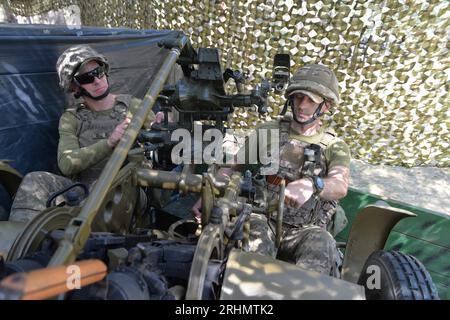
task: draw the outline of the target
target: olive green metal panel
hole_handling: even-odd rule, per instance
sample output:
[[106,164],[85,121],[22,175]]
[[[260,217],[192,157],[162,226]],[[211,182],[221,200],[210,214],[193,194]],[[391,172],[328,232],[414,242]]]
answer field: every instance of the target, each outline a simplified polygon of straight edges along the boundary
[[443,275],[428,270],[431,277],[432,277],[433,281],[435,284],[439,294],[439,298],[442,300],[450,300],[450,279],[447,277]]
[[[450,219],[443,214],[422,208],[417,207],[396,201],[389,200],[369,194],[350,189],[347,196],[339,202],[343,207],[349,220],[352,220],[359,211],[366,206],[380,200],[381,199],[394,207],[407,210],[418,215],[413,219],[406,219],[399,222],[394,228],[394,230],[442,246],[450,246]],[[343,239],[348,237],[350,224],[336,237]]]
[[244,252],[234,249],[229,255],[220,297],[221,300],[257,300],[261,299],[268,300],[338,300],[365,299],[364,288],[355,284],[311,271],[304,270],[292,264],[254,253]]
[[419,215],[414,219],[401,221],[394,229],[394,230],[407,235],[411,237],[420,239],[424,241],[432,243],[439,246],[450,247],[450,219],[440,216],[438,216],[430,212],[415,210],[412,208],[408,210]]

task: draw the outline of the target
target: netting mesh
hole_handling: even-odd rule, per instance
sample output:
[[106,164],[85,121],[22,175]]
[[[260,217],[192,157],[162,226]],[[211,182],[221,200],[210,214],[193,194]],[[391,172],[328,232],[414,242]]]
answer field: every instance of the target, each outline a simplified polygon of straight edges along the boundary
[[[195,46],[218,46],[221,50],[224,64],[232,68],[248,72],[251,81],[257,82],[271,76],[272,60],[276,53],[286,52],[291,54],[293,71],[305,63],[323,63],[334,69],[340,82],[342,103],[329,122],[351,147],[353,157],[375,163],[408,166],[430,165],[435,166],[450,166],[449,137],[450,118],[449,99],[450,60],[449,55],[450,13],[448,1],[432,0],[359,0],[259,1],[251,0],[201,1],[187,0],[183,1],[93,0],[54,0],[34,1],[2,1],[7,9],[18,15],[29,16],[78,4],[83,25],[113,27],[168,29],[179,29],[189,35]],[[232,117],[230,125],[235,128],[250,127],[269,118],[262,119],[254,112],[239,110]],[[269,99],[271,108],[276,115],[284,102],[282,97],[274,96]]]

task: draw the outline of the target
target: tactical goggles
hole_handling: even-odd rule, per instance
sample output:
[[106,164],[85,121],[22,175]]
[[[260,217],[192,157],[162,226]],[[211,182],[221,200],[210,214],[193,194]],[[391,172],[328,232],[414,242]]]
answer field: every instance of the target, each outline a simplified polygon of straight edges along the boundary
[[75,80],[81,85],[93,83],[97,77],[98,79],[102,78],[105,74],[105,66],[101,65],[96,68],[86,73],[79,75],[74,76]]

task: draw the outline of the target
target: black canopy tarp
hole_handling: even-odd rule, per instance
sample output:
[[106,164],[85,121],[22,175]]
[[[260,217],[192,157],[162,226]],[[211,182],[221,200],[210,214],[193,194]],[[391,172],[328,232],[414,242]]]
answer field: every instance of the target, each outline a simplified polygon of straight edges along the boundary
[[[168,37],[175,36],[179,31],[134,30],[130,29],[111,29],[91,27],[73,28],[65,26],[43,25],[0,25],[0,148],[0,159],[11,159],[10,165],[23,174],[33,171],[47,171],[59,174],[56,157],[58,138],[58,121],[65,108],[73,102],[73,98],[63,93],[58,84],[58,79],[55,67],[59,55],[68,47],[83,43],[88,44],[106,56],[111,64],[110,81],[112,92],[133,94],[138,97],[143,97],[165,56],[166,50],[158,47],[158,42]],[[0,185],[0,205],[9,211],[11,199]],[[0,220],[6,218],[0,213]]]

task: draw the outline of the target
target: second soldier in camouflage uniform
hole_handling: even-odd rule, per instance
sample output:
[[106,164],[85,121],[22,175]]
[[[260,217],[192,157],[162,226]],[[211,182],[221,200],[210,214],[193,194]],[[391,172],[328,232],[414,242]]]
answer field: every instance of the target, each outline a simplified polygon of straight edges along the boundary
[[[28,221],[44,209],[47,200],[51,194],[69,186],[76,180],[89,186],[97,179],[113,150],[122,137],[129,123],[131,117],[140,104],[140,100],[129,95],[118,95],[110,93],[110,89],[108,77],[109,63],[105,57],[87,45],[78,45],[69,48],[62,53],[57,62],[56,68],[59,76],[59,84],[66,92],[74,94],[75,98],[82,98],[82,102],[66,110],[61,117],[59,124],[58,165],[64,177],[46,172],[31,172],[25,176],[18,190],[12,205],[9,221]],[[152,121],[160,122],[163,116],[162,112],[156,115],[151,112],[145,126],[149,127]]]
[[[292,112],[280,120],[261,124],[255,131],[266,130],[269,136],[272,129],[279,130],[279,169],[277,175],[265,176],[265,192],[261,192],[264,196],[264,202],[270,207],[278,203],[279,185],[282,178],[286,179],[285,200],[283,219],[283,233],[279,248],[275,248],[275,238],[264,215],[252,214],[250,220],[250,251],[273,256],[296,264],[301,267],[327,274],[336,274],[337,249],[335,241],[330,231],[338,219],[334,219],[338,206],[337,201],[345,196],[348,188],[350,156],[349,149],[345,142],[336,137],[335,133],[323,125],[320,118],[323,114],[338,107],[339,101],[338,83],[333,71],[322,65],[308,65],[299,69],[293,76],[286,91],[287,105],[291,106]],[[219,174],[230,175],[231,169],[221,168]],[[193,209],[194,215],[199,216],[199,202]],[[261,148],[261,143],[267,144],[272,139],[268,138],[266,142],[258,141],[258,147]],[[248,142],[241,152],[248,152],[249,147]],[[271,150],[270,145],[264,150]],[[340,214],[339,219],[345,218]]]

